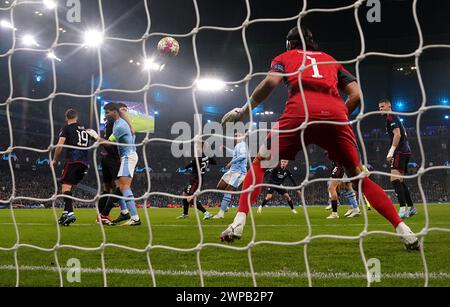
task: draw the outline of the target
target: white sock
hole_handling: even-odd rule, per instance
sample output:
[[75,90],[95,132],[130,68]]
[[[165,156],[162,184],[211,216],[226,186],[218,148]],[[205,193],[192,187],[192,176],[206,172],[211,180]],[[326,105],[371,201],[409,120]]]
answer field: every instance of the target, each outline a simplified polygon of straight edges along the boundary
[[121,212],[124,216],[125,215],[129,213],[129,210],[127,209],[123,210],[121,210]]
[[219,216],[224,216],[224,212],[225,213],[221,208],[220,211],[216,214]]
[[402,212],[402,213],[406,211],[406,207],[400,207],[400,212]]
[[235,227],[239,225],[241,225],[245,226],[246,220],[246,213],[242,212],[238,212],[235,218],[233,224],[232,222],[233,227]]
[[130,217],[132,218],[131,219],[134,221],[139,221],[140,219],[138,215],[134,215]]

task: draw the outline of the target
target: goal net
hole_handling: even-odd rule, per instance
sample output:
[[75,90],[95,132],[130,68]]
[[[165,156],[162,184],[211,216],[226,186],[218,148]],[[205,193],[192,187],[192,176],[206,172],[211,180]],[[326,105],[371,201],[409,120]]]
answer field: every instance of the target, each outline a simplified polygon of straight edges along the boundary
[[[398,1],[398,5],[410,15],[409,25],[416,30],[414,47],[407,52],[377,52],[366,33],[377,36],[374,26],[383,15],[383,1],[346,1],[318,6],[312,1],[299,1],[287,17],[282,10],[262,2],[249,0],[233,1],[222,14],[234,14],[216,24],[210,16],[219,16],[206,1],[169,1],[165,8],[150,1],[65,1],[11,0],[0,3],[0,74],[1,156],[0,215],[0,286],[70,286],[74,284],[113,286],[222,286],[259,286],[372,285],[385,279],[399,285],[441,285],[450,283],[450,266],[439,267],[439,259],[448,258],[448,208],[430,203],[448,203],[448,124],[427,125],[433,115],[447,121],[450,110],[444,87],[434,83],[432,74],[423,67],[422,59],[426,53],[442,55],[442,66],[448,78],[448,41],[426,44],[418,7],[426,9],[428,1]],[[301,29],[306,19],[320,15],[321,24],[330,19],[329,28],[341,20],[346,30],[351,29],[356,55],[344,51],[337,61],[353,71],[362,89],[361,104],[351,121],[358,139],[362,163],[369,167],[369,175],[386,190],[391,189],[384,153],[390,146],[384,138],[384,120],[374,103],[380,99],[377,88],[367,86],[368,81],[389,88],[383,76],[391,71],[372,69],[384,61],[397,72],[415,79],[405,86],[418,89],[416,106],[408,110],[401,99],[394,105],[395,114],[402,116],[413,133],[414,171],[404,175],[419,209],[419,215],[410,224],[424,248],[416,254],[403,251],[397,233],[373,211],[362,205],[359,220],[326,221],[324,206],[328,199],[326,187],[331,167],[318,147],[305,148],[303,133],[313,122],[308,120],[294,130],[302,132],[302,152],[290,166],[299,186],[283,186],[301,208],[294,218],[286,208],[267,208],[261,216],[251,209],[243,239],[234,244],[220,243],[219,236],[231,221],[235,211],[232,207],[224,219],[204,221],[200,212],[192,207],[190,221],[175,220],[183,198],[181,189],[189,183],[186,166],[196,139],[218,140],[228,147],[233,146],[234,133],[225,135],[214,129],[202,129],[207,123],[218,122],[223,114],[249,100],[257,81],[269,74],[263,44],[249,40],[256,31],[259,39],[280,29],[282,33],[296,25]],[[95,223],[100,199],[113,195],[102,193],[101,145],[96,142],[87,147],[91,161],[87,174],[72,196],[78,221],[70,227],[58,225],[63,197],[60,180],[63,164],[51,165],[55,149],[66,145],[57,145],[65,108],[73,107],[83,114],[84,125],[100,132],[103,128],[103,105],[114,102],[138,102],[131,110],[152,124],[137,135],[136,144],[139,160],[132,188],[143,224],[139,227],[109,227]],[[282,101],[281,93],[276,95],[252,113],[246,132],[247,140],[264,138],[279,111],[269,109]],[[224,193],[215,187],[223,172],[222,165],[210,165],[194,196],[215,213]],[[210,90],[217,86],[228,96],[201,92],[200,80],[219,71],[221,59],[210,55],[216,52],[239,60],[222,69],[236,70],[242,73],[239,78],[205,85]],[[156,43],[167,35],[180,41],[180,55],[158,61]],[[177,137],[178,129],[169,123],[176,120],[184,116],[190,129],[187,137]],[[435,91],[441,91],[440,103],[435,103],[427,91],[427,83]],[[173,98],[190,104],[186,110],[170,104]],[[364,72],[367,62],[376,75],[378,79],[367,77]],[[187,32],[165,31],[180,25],[189,24]],[[307,63],[303,66],[317,69],[330,63]],[[279,46],[268,52],[272,58],[283,51]],[[236,207],[240,192],[231,192]],[[230,162],[230,156],[218,159],[219,164]],[[257,146],[249,151],[249,158],[256,156]],[[132,23],[126,16],[141,16]],[[285,203],[281,196],[271,204]],[[359,185],[360,204],[365,202]],[[396,92],[382,89],[383,96]],[[167,123],[157,122],[173,115]],[[333,54],[332,43],[325,46]],[[205,65],[203,57],[213,61]],[[367,123],[378,118],[377,125]],[[241,45],[233,46],[237,38]]]

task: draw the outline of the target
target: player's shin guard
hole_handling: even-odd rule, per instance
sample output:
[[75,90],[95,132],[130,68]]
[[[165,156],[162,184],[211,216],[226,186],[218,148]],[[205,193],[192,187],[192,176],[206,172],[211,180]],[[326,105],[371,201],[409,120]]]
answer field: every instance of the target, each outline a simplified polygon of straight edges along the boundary
[[362,182],[362,191],[372,206],[383,216],[388,220],[389,220],[395,229],[402,221],[402,220],[397,213],[394,206],[391,201],[382,188],[366,177]]
[[401,181],[397,179],[391,182],[393,186],[400,205],[400,207],[405,207],[406,203],[405,198],[405,192],[402,183],[400,182]]
[[228,208],[230,203],[231,203],[232,195],[227,193],[228,194],[224,194],[221,204],[221,210],[225,212]]
[[[126,204],[127,207],[130,213],[132,219],[136,221],[140,219],[139,218],[137,211],[136,206],[134,199],[128,199],[130,200],[125,200]],[[130,188],[129,188],[122,191],[123,196],[128,198],[132,198],[134,197],[133,193]]]
[[202,212],[203,213],[207,212],[206,211],[206,209],[202,206],[201,202],[197,200],[196,205],[198,210]]
[[[72,213],[73,211],[73,206],[72,202],[73,202],[71,198],[65,197],[63,198],[64,202],[64,211],[68,213]],[[72,196],[72,192],[68,191],[67,191],[63,193],[65,194],[63,195],[68,196]]]
[[409,208],[410,207],[414,207],[414,204],[410,195],[410,193],[409,189],[403,180],[402,184],[404,192],[406,202]]
[[[264,178],[264,172],[261,166],[261,162],[258,160],[253,162],[252,166],[254,170],[255,178],[252,171],[248,171],[245,177],[242,190],[248,189],[253,183],[254,180],[256,185],[262,183]],[[239,203],[239,207],[238,212],[248,213],[250,206],[254,203],[261,192],[262,187],[257,187],[251,192],[250,199],[250,204],[249,201],[249,192],[241,193]]]

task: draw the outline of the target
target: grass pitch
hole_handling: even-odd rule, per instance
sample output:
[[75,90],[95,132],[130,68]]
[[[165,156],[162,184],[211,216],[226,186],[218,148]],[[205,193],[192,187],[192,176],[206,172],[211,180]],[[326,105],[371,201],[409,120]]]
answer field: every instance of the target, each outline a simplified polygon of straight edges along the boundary
[[[149,209],[150,228],[144,212],[139,211],[144,224],[136,228],[116,227],[105,227],[105,243],[119,245],[105,247],[103,252],[98,248],[104,240],[100,226],[95,223],[95,211],[90,209],[80,209],[75,212],[78,219],[75,225],[60,229],[60,247],[57,251],[57,257],[62,270],[62,284],[68,287],[103,286],[105,282],[109,286],[152,286],[155,280],[157,286],[201,286],[201,280],[197,265],[200,261],[205,286],[253,286],[249,257],[251,257],[257,286],[308,286],[305,262],[305,245],[286,245],[258,244],[252,247],[250,253],[246,250],[233,250],[207,245],[197,252],[200,242],[221,244],[218,239],[219,235],[234,218],[235,210],[231,209],[224,220],[201,220],[203,235],[200,234],[194,209],[190,209],[190,218],[186,220],[175,220],[181,212],[177,209]],[[58,241],[58,232],[52,210],[14,210],[21,245],[16,254],[20,268],[19,286],[59,286],[61,282],[52,249]],[[311,272],[313,286],[366,286],[367,282],[360,252],[359,240],[320,238],[314,238],[307,244],[306,253]],[[377,258],[381,265],[381,278],[371,286],[424,286],[424,265],[420,252],[406,252],[397,237],[373,233],[363,239],[363,247],[366,259]],[[424,246],[430,286],[450,286],[450,232],[441,231],[450,228],[450,205],[428,205],[431,232],[425,236]],[[298,242],[305,238],[308,231],[303,207],[298,209],[299,215],[293,215],[287,207],[268,207],[260,215],[253,211],[256,225],[255,242],[266,241]],[[0,210],[0,286],[16,286],[15,254],[12,248],[16,243],[17,236],[10,210]],[[347,208],[340,208],[341,218],[337,220],[326,220],[327,213],[323,207],[307,207],[312,229],[312,236],[327,235],[358,236],[364,227],[364,217],[349,219],[342,217]],[[373,210],[368,212],[369,230],[393,231],[392,226]],[[79,259],[81,266],[81,282],[69,282],[68,261],[72,258]],[[425,225],[424,206],[419,206],[419,214],[406,221],[415,232],[421,231]],[[249,218],[243,238],[231,246],[244,247],[250,242],[253,232]],[[106,270],[106,282],[102,271],[102,252]],[[149,270],[149,259],[155,274],[153,280]],[[138,252],[151,245],[150,252]],[[184,249],[180,251],[171,250],[166,247]],[[115,209],[111,216],[116,216],[119,210]],[[44,250],[39,250],[28,245],[38,246]],[[213,214],[219,209],[210,209]],[[124,249],[125,245],[134,250]],[[89,250],[80,250],[76,246]]]

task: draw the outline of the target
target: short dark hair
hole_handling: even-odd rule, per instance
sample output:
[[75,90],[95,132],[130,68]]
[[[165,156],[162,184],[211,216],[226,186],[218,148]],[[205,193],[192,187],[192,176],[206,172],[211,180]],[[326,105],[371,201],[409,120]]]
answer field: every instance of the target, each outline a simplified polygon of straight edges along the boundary
[[[303,48],[301,39],[298,28],[296,25],[295,27],[290,30],[287,35],[286,40],[291,43],[290,44],[290,49],[296,49]],[[318,50],[318,45],[315,41],[312,33],[309,28],[305,27],[301,27],[302,33],[305,41],[306,49],[313,50]]]
[[108,104],[104,106],[104,110],[113,111],[117,111],[118,113],[120,108],[119,105],[116,103],[108,103]]
[[391,104],[390,100],[388,99],[382,99],[377,103],[379,104],[384,103]]
[[128,106],[124,103],[121,102],[117,103],[117,104],[120,110],[121,107],[122,108],[128,108]]
[[72,108],[68,109],[65,113],[65,118],[69,120],[75,119],[78,118],[78,114],[77,110],[76,110]]

